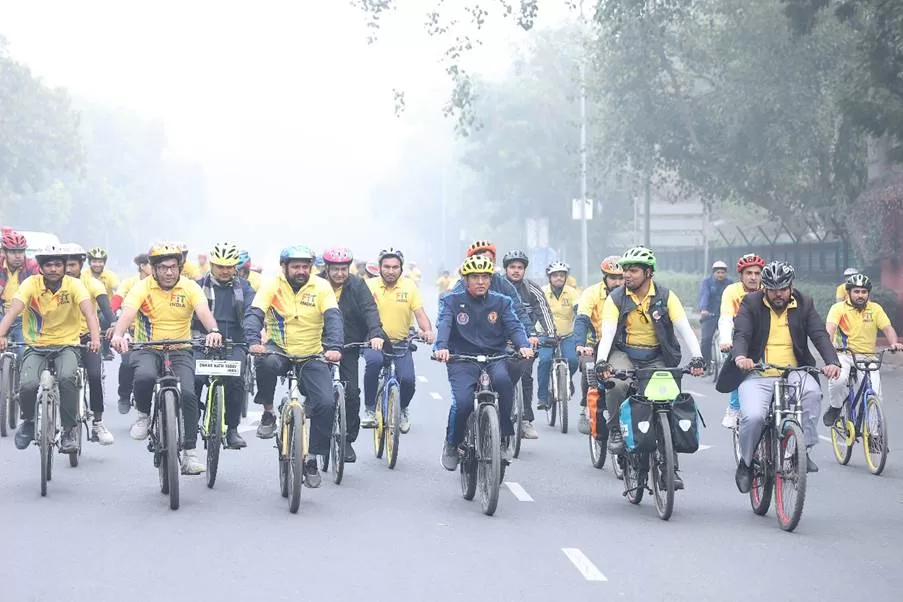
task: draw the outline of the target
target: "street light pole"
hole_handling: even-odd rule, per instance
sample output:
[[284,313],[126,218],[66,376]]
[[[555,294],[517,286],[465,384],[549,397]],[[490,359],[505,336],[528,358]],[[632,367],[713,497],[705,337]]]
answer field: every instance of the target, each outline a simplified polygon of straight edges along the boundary
[[[588,210],[586,206],[587,194],[587,153],[586,108],[586,50],[584,46],[581,50],[581,55],[579,68],[580,78],[580,172],[581,176],[580,189],[581,225],[581,242],[582,278],[581,283],[583,287],[589,286],[588,271]],[[579,6],[580,14],[581,30],[585,33],[584,1],[580,0]],[[585,39],[581,36],[581,43],[585,44]],[[590,206],[589,211],[594,210]]]

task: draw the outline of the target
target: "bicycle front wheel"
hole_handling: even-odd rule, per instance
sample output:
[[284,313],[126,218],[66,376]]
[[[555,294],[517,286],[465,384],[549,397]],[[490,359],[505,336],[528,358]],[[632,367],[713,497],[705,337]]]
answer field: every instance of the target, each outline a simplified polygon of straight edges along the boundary
[[290,418],[288,427],[289,445],[288,461],[287,465],[288,471],[288,505],[290,513],[297,513],[299,508],[303,481],[304,461],[304,440],[305,420],[302,408],[298,405],[292,405],[290,411]]
[[340,484],[343,477],[346,447],[347,441],[347,430],[345,400],[345,387],[340,383],[335,383],[333,388],[335,404],[334,419],[332,432],[332,436],[330,442],[330,453],[331,469],[335,484]]
[[[50,391],[42,386],[39,392],[39,398],[37,406],[39,414],[37,418],[39,427],[38,431],[41,467],[41,496],[47,496],[47,483],[51,480],[52,466],[52,449],[54,436],[53,432],[54,428],[52,416],[52,401]],[[44,379],[43,374],[41,380],[43,384]]]
[[477,422],[478,426],[478,458],[478,482],[483,513],[491,517],[497,508],[501,477],[501,440],[498,409],[494,404],[483,404],[479,406]]
[[557,404],[559,407],[559,426],[561,433],[566,434],[568,431],[568,406],[570,395],[570,375],[568,365],[566,362],[557,363],[555,376],[557,383]]
[[717,383],[722,363],[722,353],[719,345],[717,341],[718,335],[717,331],[716,331],[713,338],[711,351],[712,363],[711,362],[712,370],[712,382]]
[[213,488],[216,480],[219,460],[222,444],[224,417],[224,388],[217,378],[216,384],[208,389],[207,411],[205,418],[205,423],[207,434],[206,444],[207,484],[208,488]]
[[802,429],[796,422],[788,420],[782,425],[780,433],[779,454],[777,460],[781,463],[775,474],[775,503],[778,522],[781,528],[786,531],[793,531],[800,521],[805,501],[807,481],[807,454]]
[[[775,483],[773,454],[774,446],[774,428],[769,424],[764,429],[753,455],[752,462],[752,482],[749,494],[752,510],[756,515],[763,516],[767,513],[770,506]],[[737,461],[739,465],[739,450]]]
[[0,362],[0,437],[7,437],[9,432],[15,429],[13,414],[12,363],[12,359],[8,356],[4,356]]
[[879,475],[883,472],[888,454],[887,427],[880,401],[874,396],[868,396],[865,405],[865,414],[863,424],[863,445],[867,464],[870,472],[875,475]]
[[649,455],[645,453],[633,454],[625,454],[615,457],[616,461],[620,464],[623,470],[623,478],[625,491],[624,495],[631,504],[639,504],[644,497],[647,476]]
[[376,399],[375,418],[375,426],[373,429],[374,452],[377,459],[381,459],[385,450],[386,437],[385,436],[386,432],[385,417],[383,411],[382,387],[379,387]]
[[668,520],[673,512],[675,488],[675,454],[673,446],[669,418],[667,414],[662,412],[657,412],[657,420],[659,431],[659,435],[657,448],[651,457],[651,473],[653,480],[653,490],[657,512],[661,520]]
[[831,428],[831,435],[832,447],[836,461],[842,465],[847,465],[851,458],[852,452],[856,437],[856,425],[851,421],[850,417],[849,402],[847,401],[842,406],[840,415]]
[[388,387],[387,404],[387,412],[384,429],[385,433],[386,457],[388,468],[393,469],[397,463],[401,429],[400,428],[401,417],[400,396],[398,384],[393,384]]
[[523,391],[522,385],[519,380],[515,385],[514,390],[514,395],[512,407],[512,414],[511,418],[514,429],[513,446],[512,454],[513,458],[518,458],[521,446],[522,436],[522,424],[524,412]]
[[89,413],[90,386],[86,378],[81,381],[82,390],[80,392],[77,404],[77,412],[75,429],[76,439],[76,452],[69,454],[69,462],[71,467],[77,467],[79,463],[83,442],[83,429],[89,433]]
[[166,468],[166,477],[169,488],[170,509],[178,510],[180,503],[180,497],[179,476],[180,472],[179,451],[178,405],[175,393],[171,390],[163,391],[164,414],[164,425],[163,432],[165,433],[164,448]]

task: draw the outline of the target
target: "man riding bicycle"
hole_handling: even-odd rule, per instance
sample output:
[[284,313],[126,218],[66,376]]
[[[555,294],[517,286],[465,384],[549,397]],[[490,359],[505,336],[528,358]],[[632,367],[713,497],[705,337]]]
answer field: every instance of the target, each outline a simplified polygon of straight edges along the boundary
[[712,264],[712,275],[704,279],[700,286],[699,302],[701,329],[701,346],[702,356],[707,370],[711,369],[713,359],[712,354],[713,338],[719,322],[721,302],[724,291],[732,282],[727,276],[727,264],[719,260]]
[[[134,324],[135,340],[142,343],[168,339],[190,340],[192,318],[195,313],[208,333],[204,342],[210,347],[221,347],[222,337],[203,291],[196,282],[182,275],[183,254],[179,247],[167,242],[153,244],[148,253],[153,276],[143,279],[134,285],[124,300],[120,317],[114,329],[111,345],[121,354],[128,352],[129,344],[123,335]],[[207,469],[196,456],[199,414],[198,398],[195,391],[194,356],[190,348],[173,350],[169,353],[173,371],[180,383],[180,399],[184,428],[183,439],[182,474],[191,475],[201,474]],[[130,357],[134,372],[134,398],[138,416],[130,431],[130,438],[143,441],[148,437],[151,421],[150,416],[152,399],[157,380],[161,372],[161,355],[157,350],[148,347],[133,350]]]
[[[342,317],[332,287],[322,278],[310,276],[315,255],[307,246],[295,245],[281,250],[280,257],[281,272],[258,290],[252,305],[244,317],[244,329],[250,352],[262,354],[270,351],[292,356],[323,355],[328,362],[340,362],[343,343]],[[299,387],[306,394],[305,413],[310,419],[309,454],[304,467],[307,487],[317,488],[321,482],[316,455],[328,455],[335,409],[331,368],[324,362],[313,360],[304,363],[299,371]],[[273,438],[276,430],[276,418],[273,405],[277,379],[287,373],[291,367],[290,359],[278,355],[260,357],[256,365],[257,391],[254,402],[263,406],[263,413],[256,433],[259,438]],[[261,331],[265,326],[268,337],[266,345],[261,344]]]
[[[151,268],[147,254],[143,253],[136,256],[133,260],[138,270],[137,274],[122,280],[111,300],[111,309],[118,315],[121,309],[122,302],[132,288],[140,281],[151,275]],[[131,409],[131,398],[133,387],[134,371],[131,364],[129,352],[122,354],[118,374],[118,410],[120,414],[128,414]]]
[[[573,389],[572,379],[578,368],[576,345],[577,341],[573,334],[573,326],[579,294],[576,288],[566,284],[570,269],[568,264],[556,260],[546,268],[548,283],[542,289],[552,312],[554,328],[549,334],[567,337],[561,344],[561,351],[568,364],[570,378],[567,395],[569,399]],[[555,350],[550,347],[539,348],[537,374],[537,383],[538,410],[545,410],[550,406],[548,401],[550,373]]]
[[[519,349],[522,357],[528,359],[533,356],[532,347],[513,308],[513,302],[509,297],[488,289],[494,270],[494,264],[486,257],[472,257],[465,260],[460,271],[466,287],[464,292],[451,292],[440,300],[434,357],[441,362],[447,362],[450,354],[489,355],[500,355],[505,353],[509,340]],[[452,471],[456,469],[459,461],[458,445],[463,441],[468,417],[473,410],[479,367],[469,363],[450,363],[447,368],[453,402],[449,412],[446,437],[444,441],[441,462],[445,469]],[[513,387],[505,361],[498,361],[488,367],[492,385],[498,396],[501,442],[503,461],[510,462],[509,439],[515,433],[511,419]]]
[[[319,274],[331,285],[336,296],[344,325],[344,340],[345,344],[369,340],[371,349],[381,350],[386,336],[383,331],[378,310],[372,294],[365,281],[360,277],[349,273],[353,260],[353,255],[349,249],[341,247],[327,249],[323,255],[326,268]],[[340,377],[345,384],[345,394],[347,429],[345,452],[345,462],[352,463],[356,461],[356,455],[351,445],[358,436],[361,424],[360,415],[359,361],[360,357],[360,348],[348,348],[343,350],[340,365]]]
[[[752,459],[762,431],[774,391],[774,383],[781,375],[780,370],[768,370],[760,374],[752,372],[758,362],[763,362],[779,366],[814,366],[815,362],[808,345],[810,339],[827,365],[821,370],[829,379],[836,379],[841,371],[838,357],[811,298],[792,287],[796,272],[788,262],[772,261],[762,271],[763,291],[750,293],[744,297],[734,322],[733,347],[729,362],[725,363],[716,386],[718,392],[729,392],[739,387],[740,413],[739,432],[741,456],[735,475],[736,484],[741,493],[748,493],[752,483]],[[818,380],[798,371],[787,376],[790,383],[801,383],[802,426],[807,450],[818,443],[816,423],[819,413],[822,394]],[[818,472],[818,467],[807,453],[807,472]]]
[[[40,273],[38,262],[25,256],[28,245],[24,236],[13,230],[4,231],[2,238],[2,254],[0,254],[0,294],[3,312],[8,312],[12,301],[20,285],[30,276]],[[13,323],[9,331],[9,337],[13,342],[20,343],[24,342],[22,330],[22,319],[20,315]],[[15,352],[21,361],[25,351],[19,347]]]
[[[870,300],[872,282],[866,275],[857,273],[847,278],[845,300],[835,304],[830,308],[826,321],[826,330],[838,348],[844,348],[856,354],[876,354],[877,333],[880,329],[887,339],[890,348],[903,351],[903,345],[899,342],[897,334],[882,306]],[[838,378],[828,382],[828,389],[830,406],[823,416],[824,425],[831,428],[838,418],[846,397],[850,373],[853,366],[853,357],[845,353],[839,355],[841,369]],[[871,383],[874,391],[879,397],[881,389],[879,372],[875,371],[871,373]]]
[[[85,319],[90,335],[88,349],[96,354],[100,347],[100,334],[96,311],[86,288],[80,280],[65,275],[65,265],[69,253],[66,249],[50,245],[37,253],[35,259],[42,273],[30,276],[20,284],[0,325],[0,353],[7,348],[7,337],[16,318],[22,313],[24,341],[28,346],[23,357],[20,375],[20,407],[23,420],[15,435],[16,449],[25,450],[35,438],[34,417],[41,372],[46,368],[46,355],[62,346],[76,346],[80,344],[81,320]],[[78,399],[79,391],[77,387],[78,351],[70,348],[62,350],[55,358],[56,375],[59,385],[61,422],[63,430],[60,442],[60,451],[65,454],[78,452],[76,436]]]

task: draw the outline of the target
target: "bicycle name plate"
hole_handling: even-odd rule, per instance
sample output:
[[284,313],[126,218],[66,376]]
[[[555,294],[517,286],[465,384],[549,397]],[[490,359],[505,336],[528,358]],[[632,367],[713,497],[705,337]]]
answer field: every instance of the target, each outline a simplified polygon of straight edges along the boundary
[[229,360],[196,360],[195,367],[195,375],[220,376],[232,376],[237,377],[241,376],[242,362]]

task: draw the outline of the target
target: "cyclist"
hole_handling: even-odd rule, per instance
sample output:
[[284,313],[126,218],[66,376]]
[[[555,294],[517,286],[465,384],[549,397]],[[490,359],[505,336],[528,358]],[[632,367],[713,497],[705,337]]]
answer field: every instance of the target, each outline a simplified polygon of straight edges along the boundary
[[209,272],[210,269],[209,258],[208,254],[202,253],[197,254],[197,264],[201,273],[205,275]]
[[[330,283],[337,298],[344,325],[344,342],[349,343],[369,340],[371,349],[381,350],[386,336],[382,329],[379,312],[370,289],[363,279],[349,273],[354,257],[349,249],[341,247],[327,249],[323,255],[326,268],[320,275]],[[359,361],[360,357],[360,348],[350,348],[343,350],[340,366],[340,377],[345,383],[345,394],[347,429],[347,437],[345,461],[353,463],[357,460],[352,444],[357,438],[361,424],[360,415]]]
[[[572,379],[578,368],[578,362],[576,350],[576,340],[573,336],[573,326],[579,294],[576,288],[566,284],[570,269],[568,264],[560,261],[554,261],[546,269],[548,283],[542,288],[553,317],[554,329],[550,334],[568,337],[560,343],[562,354],[567,359],[570,377],[568,384],[568,399],[573,391]],[[548,406],[550,372],[554,356],[554,349],[549,347],[541,347],[538,354],[537,383],[538,410],[545,410]]]
[[[525,276],[529,261],[525,251],[513,250],[503,255],[503,265],[507,281],[513,285],[523,303],[531,324],[539,323],[546,333],[555,333],[555,327],[553,317],[543,289]],[[533,424],[534,414],[532,406],[533,386],[533,368],[534,359],[512,360],[509,364],[517,369],[511,376],[514,386],[522,386],[524,413],[520,428],[525,439],[538,439],[538,434]]]
[[[13,230],[5,230],[2,236],[2,256],[0,256],[0,288],[2,292],[2,306],[3,312],[8,312],[13,298],[21,285],[28,277],[40,273],[37,261],[26,257],[25,253],[28,247],[27,242],[24,236]],[[24,342],[22,330],[22,317],[17,317],[8,332],[10,338],[13,342],[20,343]],[[16,353],[21,362],[24,353],[23,349],[17,348]]]
[[[826,321],[826,330],[838,347],[844,347],[857,354],[875,354],[877,334],[879,330],[883,331],[891,349],[903,350],[903,345],[899,342],[897,334],[882,306],[870,300],[872,282],[865,274],[857,273],[848,277],[846,284],[846,299],[833,305],[830,309]],[[831,428],[838,418],[843,404],[847,397],[847,387],[853,360],[850,354],[838,354],[841,368],[838,378],[828,382],[828,389],[830,406],[823,416],[824,425]],[[879,397],[881,389],[879,372],[875,371],[871,373],[872,388]]]
[[[87,349],[81,349],[81,359],[90,389],[90,408],[93,415],[92,428],[92,436],[102,445],[114,444],[114,438],[103,423],[104,399],[102,369],[102,359],[100,355]],[[100,281],[93,278],[83,282],[89,294],[94,310],[100,317],[100,327],[106,333],[115,320],[106,290]],[[67,276],[78,279],[80,278],[87,256],[85,250],[78,244],[70,243],[60,246],[68,252],[65,271]],[[80,343],[87,344],[90,340],[90,333],[86,319],[81,318]]]
[[[595,351],[595,345],[601,332],[602,312],[605,300],[612,291],[623,284],[623,271],[620,265],[620,256],[608,256],[601,261],[600,270],[603,274],[602,281],[585,289],[579,299],[577,306],[577,314],[574,321],[574,338],[577,344],[575,350],[581,358],[590,359]],[[586,381],[582,386],[581,411],[578,422],[578,431],[582,434],[590,434],[590,426],[586,413],[586,407],[588,390]]]
[[[721,298],[720,316],[718,320],[719,346],[722,353],[728,353],[732,347],[732,336],[734,321],[743,298],[749,293],[761,290],[761,278],[762,270],[765,266],[765,260],[753,252],[742,256],[738,261],[736,267],[739,277],[739,281],[728,285],[723,292]],[[729,429],[736,428],[740,413],[739,393],[734,389],[730,394],[730,400],[722,420],[722,426]]]
[[[147,342],[166,339],[189,339],[191,335],[191,320],[195,313],[208,332],[205,342],[209,347],[220,347],[222,338],[203,292],[196,282],[180,274],[184,257],[179,247],[171,243],[162,242],[153,244],[148,253],[153,274],[133,286],[123,301],[121,313],[113,332],[112,345],[120,353],[127,353],[129,344],[123,335],[134,324],[136,342]],[[197,459],[196,451],[199,411],[198,400],[195,390],[194,358],[191,348],[169,352],[173,371],[180,381],[180,402],[183,420],[183,439],[182,474],[196,475],[205,471],[205,465]],[[138,417],[130,430],[130,438],[137,440],[146,440],[149,431],[152,396],[160,371],[161,353],[151,348],[141,348],[131,353],[130,361],[134,372],[134,396]]]
[[[528,359],[533,356],[533,350],[525,331],[513,308],[513,299],[489,289],[495,266],[488,258],[471,256],[463,263],[460,272],[465,282],[465,292],[450,292],[439,304],[439,316],[437,322],[437,338],[434,348],[434,358],[445,363],[452,353],[498,355],[505,353],[508,341],[513,342],[523,358]],[[473,363],[449,363],[447,370],[453,401],[449,413],[447,429],[441,459],[442,466],[449,471],[455,470],[459,460],[458,445],[463,441],[467,419],[474,407],[473,399],[480,368]],[[501,442],[503,461],[510,462],[509,439],[514,433],[511,418],[513,387],[505,361],[498,361],[487,367],[494,389],[498,394]]]
[[380,270],[379,266],[377,262],[366,262],[364,272],[367,279],[372,279],[380,276]]
[[83,281],[92,278],[99,280],[103,283],[109,297],[111,297],[119,285],[119,279],[113,272],[106,269],[108,259],[108,255],[106,250],[100,247],[92,247],[87,253],[89,269],[84,271],[81,276]]
[[[432,325],[423,308],[421,293],[412,279],[402,276],[404,257],[400,250],[391,247],[380,251],[378,258],[380,277],[371,279],[367,283],[377,307],[384,332],[388,338],[385,349],[391,353],[404,353],[396,359],[396,375],[399,382],[401,411],[400,432],[407,433],[410,429],[409,405],[415,392],[416,378],[413,357],[410,350],[392,350],[391,341],[405,340],[411,327],[411,314],[416,319],[419,329],[419,337],[428,343],[433,343]],[[364,349],[365,367],[364,382],[365,416],[362,426],[369,428],[375,426],[375,410],[379,373],[384,363],[382,351],[375,349]]]
[[[724,393],[739,388],[741,415],[739,423],[741,456],[734,480],[742,493],[749,493],[752,481],[752,457],[760,437],[773,394],[775,380],[781,375],[779,370],[769,370],[760,374],[751,372],[759,361],[782,366],[814,366],[815,360],[808,347],[810,339],[826,364],[821,370],[829,379],[836,379],[840,372],[839,360],[823,323],[818,315],[811,298],[792,287],[796,272],[788,262],[772,261],[762,270],[763,291],[749,293],[744,297],[734,322],[733,347],[729,362],[725,363],[716,386],[717,390]],[[796,372],[789,375],[790,383],[801,383],[802,426],[807,450],[818,442],[817,425],[822,394],[818,379]],[[818,467],[807,453],[807,472],[818,472]]]
[[409,268],[406,275],[413,280],[415,284],[419,286],[422,279],[422,273],[420,269],[415,262],[409,262],[408,266]]
[[182,276],[197,281],[203,274],[202,274],[198,265],[188,259],[189,249],[188,245],[183,242],[178,242],[174,244],[181,250],[182,256]]
[[850,267],[844,270],[843,275],[844,282],[841,283],[837,286],[835,294],[835,302],[839,303],[846,300],[848,291],[847,286],[847,281],[850,276],[860,273],[859,269],[852,267]]
[[[214,245],[209,254],[209,272],[197,281],[204,293],[209,308],[223,335],[234,343],[245,343],[243,317],[253,301],[255,294],[247,281],[237,276],[236,269],[239,259],[239,251],[236,245],[230,242],[221,242]],[[226,446],[231,449],[241,449],[247,445],[237,430],[241,420],[242,401],[245,394],[244,379],[240,376],[230,376],[222,378],[225,396]],[[247,359],[247,350],[240,345],[232,347],[227,359],[244,363]],[[195,315],[192,319],[192,334],[196,336],[208,334],[200,320]],[[203,387],[208,383],[208,377],[195,375],[195,393],[200,400]],[[195,360],[205,357],[201,351],[195,351]]]
[[[120,414],[128,414],[131,408],[131,398],[133,386],[134,372],[130,359],[130,352],[125,352],[121,357],[118,374],[118,410]],[[123,299],[136,284],[151,274],[151,269],[148,256],[145,252],[136,256],[133,260],[138,270],[137,274],[124,279],[111,299],[111,307],[114,312],[119,313]]]
[[714,334],[717,328],[720,315],[721,299],[724,289],[733,282],[727,277],[727,264],[719,260],[713,263],[711,268],[712,274],[703,280],[700,287],[699,302],[701,329],[701,346],[702,356],[708,370],[710,371],[713,365],[712,350]]
[[253,291],[256,291],[260,289],[262,277],[259,273],[251,271],[251,260],[247,250],[241,250],[239,254],[238,274],[244,279],[248,281]]
[[[653,281],[656,264],[654,253],[646,247],[638,246],[627,250],[622,256],[620,264],[624,272],[624,286],[614,289],[608,296],[603,306],[600,341],[598,348],[596,371],[605,379],[609,379],[612,371],[638,368],[675,367],[680,364],[682,347],[692,356],[690,365],[692,375],[701,376],[704,370],[699,344],[687,318],[684,308],[676,294]],[[606,406],[609,413],[608,426],[609,430],[608,447],[613,455],[624,452],[624,441],[619,424],[619,406],[627,398],[628,382],[615,379],[612,388],[605,392]],[[675,488],[682,489],[684,485],[675,468]]]
[[[327,361],[340,362],[343,339],[343,327],[341,314],[331,286],[319,277],[310,278],[315,254],[306,246],[294,245],[280,251],[281,272],[262,286],[244,317],[245,336],[251,353],[263,353],[270,351],[291,355],[323,354]],[[309,454],[305,464],[306,486],[313,488],[319,487],[321,480],[315,455],[328,455],[334,412],[331,371],[325,362],[313,360],[304,363],[299,376],[299,387],[306,392],[305,413],[310,419]],[[257,391],[254,402],[262,405],[264,410],[257,431],[258,438],[273,438],[276,428],[276,418],[273,407],[276,380],[288,372],[290,365],[289,359],[276,355],[268,355],[260,358],[257,364]],[[261,331],[265,325],[268,336],[266,345],[261,344]]]
[[[37,252],[35,259],[43,273],[30,276],[22,282],[12,299],[8,310],[0,323],[0,352],[7,348],[7,336],[17,316],[23,314],[23,331],[27,347],[21,365],[19,394],[22,422],[15,435],[16,449],[25,450],[35,438],[34,419],[40,376],[46,365],[44,356],[62,346],[79,345],[81,321],[83,316],[90,333],[89,350],[97,354],[100,347],[100,332],[96,314],[88,292],[81,280],[64,275],[68,251],[52,245]],[[77,382],[78,358],[77,349],[63,349],[55,358],[56,373],[59,387],[60,416],[63,429],[60,442],[60,452],[69,454],[78,452],[76,436],[78,393]]]

